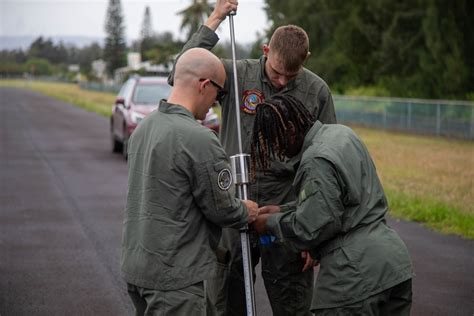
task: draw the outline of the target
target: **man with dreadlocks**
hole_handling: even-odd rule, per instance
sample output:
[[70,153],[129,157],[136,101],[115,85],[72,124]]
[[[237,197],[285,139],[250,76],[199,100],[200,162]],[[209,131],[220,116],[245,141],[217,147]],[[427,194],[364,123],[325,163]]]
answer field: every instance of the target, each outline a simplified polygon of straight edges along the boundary
[[252,165],[267,170],[273,162],[271,157],[286,158],[297,158],[297,171],[293,185],[299,197],[288,210],[281,211],[279,206],[274,205],[262,207],[253,227],[260,234],[273,234],[286,246],[297,251],[308,250],[312,257],[320,261],[320,271],[315,285],[311,310],[317,315],[409,315],[411,306],[411,280],[413,275],[411,260],[405,245],[396,232],[387,225],[385,217],[389,207],[374,164],[363,142],[350,128],[342,125],[327,125],[315,120],[300,101],[290,95],[273,97],[258,105],[253,131],[252,152]]
[[[255,106],[276,93],[288,93],[298,98],[323,123],[337,123],[331,92],[327,84],[317,75],[302,66],[310,54],[308,34],[301,28],[294,25],[285,25],[277,28],[273,33],[268,44],[263,45],[263,53],[260,59],[236,60],[240,111],[236,115],[232,60],[222,59],[228,78],[223,86],[229,92],[220,104],[222,108],[222,121],[220,135],[221,142],[227,154],[231,156],[239,153],[236,116],[240,116],[243,153],[250,153],[251,132],[255,116]],[[277,316],[305,316],[310,314],[309,309],[311,302],[313,283],[313,269],[305,269],[307,261],[302,258],[302,254],[288,250],[269,236],[260,239],[253,233],[250,237],[253,266],[261,259],[262,276],[273,314]],[[221,266],[221,278],[209,282],[209,291],[215,294],[218,313],[224,315],[246,315],[245,293],[239,230],[224,228],[220,244],[220,258],[228,259]],[[258,170],[254,182],[249,185],[249,197],[260,205],[285,203],[294,200],[295,196],[291,185],[295,174],[291,164],[276,161],[265,175]],[[206,21],[184,46],[181,53],[193,47],[200,47],[210,50],[216,45],[219,39],[215,31],[231,11],[237,11],[238,0],[217,0],[213,11]],[[171,85],[173,76],[171,72],[169,79]]]

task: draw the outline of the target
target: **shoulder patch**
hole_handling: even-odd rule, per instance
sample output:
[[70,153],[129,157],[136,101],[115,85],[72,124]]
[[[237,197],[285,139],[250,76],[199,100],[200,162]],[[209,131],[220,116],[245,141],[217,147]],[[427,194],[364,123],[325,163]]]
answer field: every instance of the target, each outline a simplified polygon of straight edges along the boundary
[[221,190],[226,191],[229,189],[232,183],[232,175],[230,170],[226,168],[221,170],[218,175],[217,182],[218,185]]
[[250,114],[254,115],[256,112],[256,105],[264,101],[264,97],[263,93],[259,90],[255,89],[251,89],[249,90],[245,90],[243,93],[243,98],[241,108],[241,110],[248,114]]

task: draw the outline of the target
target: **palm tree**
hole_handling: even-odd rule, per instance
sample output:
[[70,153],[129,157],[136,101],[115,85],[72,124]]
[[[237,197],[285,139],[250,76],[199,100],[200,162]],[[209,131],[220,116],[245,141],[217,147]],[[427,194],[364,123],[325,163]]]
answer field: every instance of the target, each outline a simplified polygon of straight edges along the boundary
[[187,40],[197,31],[200,26],[204,22],[204,18],[208,16],[213,10],[212,6],[205,0],[193,0],[193,3],[188,7],[181,11],[176,14],[178,15],[182,15],[182,22],[180,28],[182,30],[187,30]]

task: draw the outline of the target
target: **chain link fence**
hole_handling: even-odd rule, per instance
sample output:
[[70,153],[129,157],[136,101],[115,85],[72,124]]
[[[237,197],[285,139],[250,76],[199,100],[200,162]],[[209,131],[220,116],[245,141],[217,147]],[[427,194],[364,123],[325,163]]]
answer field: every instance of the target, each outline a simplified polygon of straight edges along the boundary
[[431,135],[451,137],[474,140],[474,102],[460,101],[434,100],[390,98],[368,97],[358,97],[334,95],[333,97],[335,105],[337,118],[338,122],[342,124],[354,124],[363,126]]
[[[333,95],[338,123],[350,125],[351,124],[362,126],[430,135],[460,138],[474,141],[474,102],[443,100],[432,100],[414,99],[394,98],[366,97]],[[117,93],[121,85],[107,85],[91,82],[81,82],[80,87],[84,89],[107,92]]]

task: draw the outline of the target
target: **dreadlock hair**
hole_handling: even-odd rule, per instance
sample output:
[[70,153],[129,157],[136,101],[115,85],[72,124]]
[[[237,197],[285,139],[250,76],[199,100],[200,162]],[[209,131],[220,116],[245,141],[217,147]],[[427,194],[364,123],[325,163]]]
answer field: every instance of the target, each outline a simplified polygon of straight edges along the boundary
[[255,179],[256,171],[258,165],[265,174],[271,163],[277,156],[280,161],[284,160],[288,144],[288,139],[287,134],[291,122],[295,128],[297,137],[304,137],[315,121],[314,117],[305,107],[302,102],[290,95],[286,95],[278,94],[263,102],[257,105],[256,110],[256,118],[254,122],[251,149],[251,170],[252,178]]

